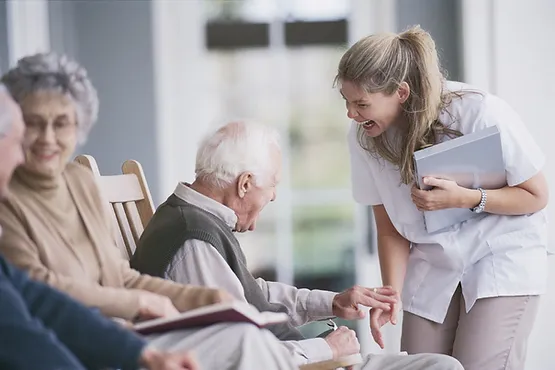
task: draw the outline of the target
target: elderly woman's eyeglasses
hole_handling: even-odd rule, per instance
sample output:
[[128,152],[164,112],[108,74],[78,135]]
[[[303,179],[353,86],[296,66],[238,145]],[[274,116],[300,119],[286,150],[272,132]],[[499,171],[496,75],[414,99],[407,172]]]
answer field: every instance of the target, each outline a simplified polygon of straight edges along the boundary
[[33,118],[25,118],[26,129],[28,133],[39,135],[44,134],[47,130],[51,129],[57,137],[70,135],[74,133],[76,126],[75,122],[71,121],[65,117],[61,117],[53,121],[47,122],[46,120]]

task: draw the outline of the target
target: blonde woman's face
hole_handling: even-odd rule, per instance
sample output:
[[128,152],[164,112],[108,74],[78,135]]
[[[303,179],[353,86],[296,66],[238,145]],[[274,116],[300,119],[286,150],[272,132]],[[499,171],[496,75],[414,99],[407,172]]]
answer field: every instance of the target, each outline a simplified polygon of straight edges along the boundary
[[375,137],[380,135],[393,125],[399,123],[403,116],[401,104],[405,101],[404,92],[400,89],[392,95],[386,95],[382,93],[368,93],[358,86],[349,81],[342,81],[340,92],[345,101],[348,118],[355,121],[361,125],[368,136]]
[[24,143],[26,161],[25,166],[28,170],[37,174],[48,176],[58,175],[63,171],[70,157],[75,150],[77,142],[77,127],[75,105],[68,97],[60,93],[46,90],[36,92],[27,96],[21,103],[21,107],[26,128],[25,132]]

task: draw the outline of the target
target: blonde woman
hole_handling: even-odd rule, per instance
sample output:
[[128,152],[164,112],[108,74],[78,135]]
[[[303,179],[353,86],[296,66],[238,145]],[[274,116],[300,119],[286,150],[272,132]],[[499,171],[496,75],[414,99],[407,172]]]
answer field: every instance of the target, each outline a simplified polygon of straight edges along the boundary
[[[378,233],[378,247],[383,283],[402,291],[402,304],[389,311],[371,310],[371,328],[374,339],[383,348],[381,327],[389,322],[396,324],[398,309],[404,308],[401,348],[410,353],[434,352],[452,355],[461,361],[466,370],[523,369],[528,338],[536,316],[540,295],[546,291],[547,223],[544,209],[548,201],[548,187],[542,171],[544,157],[520,118],[508,104],[496,96],[464,84],[445,80],[440,68],[434,42],[428,33],[417,26],[399,34],[375,34],[360,40],[345,53],[340,62],[336,79],[346,103],[347,115],[353,122],[348,138],[351,158],[353,195],[358,203],[373,207]],[[434,190],[422,191],[414,187],[415,176],[412,158],[414,152],[420,148],[474,132],[494,125],[500,130],[508,185],[498,190],[466,189],[447,179],[429,178],[425,180]],[[421,211],[463,207],[481,213],[478,217],[435,233],[426,233]]]

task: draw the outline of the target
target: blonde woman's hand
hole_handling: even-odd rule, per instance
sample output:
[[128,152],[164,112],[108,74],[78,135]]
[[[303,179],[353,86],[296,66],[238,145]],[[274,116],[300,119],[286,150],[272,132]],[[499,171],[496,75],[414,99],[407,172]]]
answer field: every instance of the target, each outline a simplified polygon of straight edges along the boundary
[[332,304],[332,310],[334,315],[341,318],[349,320],[361,319],[365,317],[365,311],[359,308],[359,305],[369,307],[380,308],[384,310],[389,310],[391,304],[397,302],[397,293],[393,288],[389,286],[377,288],[368,288],[359,286],[355,286],[334,296]]
[[139,300],[139,310],[137,315],[139,320],[145,320],[163,317],[172,317],[178,315],[179,311],[175,307],[172,302],[168,297],[147,291],[138,290]]
[[[453,208],[470,208],[476,206],[480,201],[481,193],[477,190],[464,188],[458,185],[455,181],[430,177],[425,177],[423,180],[426,185],[434,187],[430,190],[421,190],[415,185],[412,186],[411,193],[412,200],[419,211],[429,211]],[[472,203],[476,200],[475,204]]]
[[385,311],[380,308],[372,308],[370,311],[370,327],[372,336],[375,342],[383,349],[385,348],[381,328],[390,321],[393,325],[397,325],[398,315],[399,311],[401,310],[402,304],[399,297],[397,303],[393,304],[389,310]]

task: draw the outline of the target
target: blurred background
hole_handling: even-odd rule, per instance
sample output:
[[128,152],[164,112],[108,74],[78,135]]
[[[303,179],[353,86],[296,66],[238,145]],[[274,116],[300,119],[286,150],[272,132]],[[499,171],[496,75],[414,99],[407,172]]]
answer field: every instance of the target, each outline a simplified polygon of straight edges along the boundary
[[[119,173],[122,162],[131,158],[141,161],[156,205],[163,201],[172,191],[178,181],[193,181],[196,144],[208,129],[232,119],[248,118],[276,126],[281,131],[285,170],[277,201],[266,208],[255,232],[240,237],[254,275],[312,288],[339,290],[355,285],[380,286],[372,211],[354,204],[350,191],[350,173],[346,140],[348,122],[342,100],[333,85],[337,64],[343,52],[358,39],[373,32],[398,31],[418,23],[433,35],[449,78],[474,84],[506,98],[523,117],[548,158],[546,174],[555,194],[553,99],[555,95],[555,22],[555,1],[547,0],[121,0],[57,1],[38,0],[0,1],[0,69],[5,70],[24,55],[50,49],[71,55],[86,67],[100,95],[100,119],[81,152],[95,156],[104,175]],[[527,370],[555,369],[555,356],[548,343],[555,338],[555,278],[552,273],[549,294],[545,295],[530,343]],[[369,337],[368,321],[347,324],[357,330],[365,352],[381,352]],[[399,351],[400,325],[386,328],[386,353]],[[304,329],[310,334],[324,328],[312,326]]]

